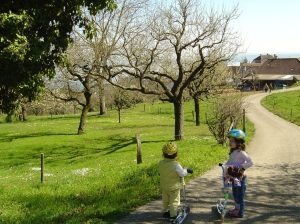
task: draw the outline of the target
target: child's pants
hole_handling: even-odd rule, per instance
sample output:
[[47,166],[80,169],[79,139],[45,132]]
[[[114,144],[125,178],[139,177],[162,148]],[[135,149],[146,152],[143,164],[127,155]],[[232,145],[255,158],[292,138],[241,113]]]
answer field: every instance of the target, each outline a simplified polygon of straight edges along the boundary
[[180,189],[175,189],[177,190],[170,191],[162,190],[162,194],[163,206],[164,212],[170,211],[170,217],[178,216],[177,215],[177,210],[180,203]]
[[240,210],[238,215],[241,217],[245,216],[244,215],[245,203],[245,194],[247,182],[247,177],[245,176],[241,182],[241,186],[239,187],[234,187],[232,184],[232,191],[235,201],[235,208]]

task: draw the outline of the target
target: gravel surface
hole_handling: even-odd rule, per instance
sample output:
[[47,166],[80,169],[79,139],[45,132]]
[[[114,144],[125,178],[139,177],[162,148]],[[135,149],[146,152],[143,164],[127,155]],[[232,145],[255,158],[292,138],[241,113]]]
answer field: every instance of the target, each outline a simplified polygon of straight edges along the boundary
[[[271,113],[260,105],[260,100],[269,93],[260,93],[246,97],[249,106],[246,110],[247,117],[254,123],[256,131],[253,139],[247,147],[246,151],[252,159],[255,164],[247,171],[248,179],[246,195],[246,205],[244,218],[232,218],[225,215],[225,223],[247,223],[252,224],[257,223],[300,223],[300,193],[299,195],[300,183],[299,179],[300,171],[300,127],[286,121]],[[187,201],[191,211],[184,223],[188,224],[197,223],[220,223],[220,218],[216,210],[216,202],[223,197],[222,185],[220,181],[221,169],[217,166],[203,175],[187,183],[186,188]],[[162,201],[158,200],[149,203],[141,207],[124,218],[118,221],[117,224],[160,223],[168,223],[168,219],[162,219]],[[227,208],[230,209],[234,206],[231,196]],[[289,91],[293,89],[276,91],[274,92]]]

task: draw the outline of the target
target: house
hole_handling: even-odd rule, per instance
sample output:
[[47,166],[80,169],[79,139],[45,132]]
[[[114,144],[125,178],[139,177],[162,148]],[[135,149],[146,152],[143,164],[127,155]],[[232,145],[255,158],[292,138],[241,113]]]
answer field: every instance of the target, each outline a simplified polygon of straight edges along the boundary
[[275,59],[279,58],[275,55],[273,56],[268,54],[266,55],[261,55],[254,59],[253,60],[251,63],[241,63],[240,68],[241,77],[244,78],[250,75],[252,76],[257,74],[258,72],[259,67],[261,67],[264,62],[270,59]]
[[278,58],[275,54],[274,56],[268,55],[264,56],[260,55],[260,56],[256,58],[250,63],[245,63],[241,64],[240,75],[241,79],[246,83],[252,83],[252,85],[256,84],[260,90],[267,82],[268,86],[271,82],[274,88],[279,87],[279,84],[292,85],[296,80],[300,80],[300,58]]
[[253,59],[252,63],[257,63],[262,64],[267,60],[272,59],[276,59],[278,58],[276,54],[274,54],[274,56],[269,54],[265,55],[260,54],[260,56],[256,57],[258,58]]

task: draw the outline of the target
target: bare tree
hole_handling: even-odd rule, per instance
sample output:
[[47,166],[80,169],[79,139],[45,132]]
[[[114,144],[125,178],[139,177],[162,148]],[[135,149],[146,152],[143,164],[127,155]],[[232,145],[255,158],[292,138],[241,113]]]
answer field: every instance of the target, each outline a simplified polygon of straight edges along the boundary
[[[92,105],[92,96],[97,90],[99,91],[100,113],[102,115],[106,113],[105,100],[105,85],[104,81],[101,77],[105,76],[105,72],[102,68],[109,63],[108,59],[115,53],[120,45],[121,39],[125,31],[128,32],[135,26],[139,24],[130,25],[136,15],[135,12],[139,10],[143,5],[144,1],[125,0],[119,3],[118,4],[118,8],[113,11],[102,11],[98,14],[94,16],[87,13],[85,15],[85,19],[93,30],[88,33],[90,38],[87,38],[85,33],[78,28],[75,29],[73,35],[74,39],[74,43],[70,45],[67,51],[67,59],[64,67],[59,67],[59,71],[56,76],[57,83],[50,89],[53,95],[59,99],[67,101],[75,101],[82,106],[82,110],[79,127],[78,128],[78,134],[82,134],[84,131],[85,123],[87,114]],[[53,90],[58,90],[58,86],[62,90],[57,95]]]
[[[154,10],[148,9],[150,15],[144,20],[144,24],[135,27],[136,29],[131,32],[124,32],[122,38],[122,44],[114,56],[109,59],[109,63],[104,68],[107,73],[103,77],[110,83],[126,90],[139,91],[145,94],[153,94],[162,96],[162,99],[170,102],[174,104],[175,124],[175,140],[180,140],[184,139],[184,104],[183,95],[190,83],[203,75],[206,69],[210,70],[221,62],[226,62],[231,60],[238,52],[242,44],[237,32],[234,31],[230,25],[232,21],[239,17],[238,5],[233,6],[230,10],[223,7],[219,9],[202,5],[196,0],[177,0],[175,4],[162,3],[155,5]],[[134,85],[124,86],[118,81],[125,77],[135,80]]]
[[116,1],[119,7],[113,11],[104,10],[94,16],[86,14],[86,19],[94,30],[93,35],[91,39],[87,39],[81,32],[77,30],[76,34],[80,37],[90,51],[90,53],[88,56],[90,60],[89,64],[92,69],[94,74],[98,75],[98,82],[100,110],[100,115],[104,115],[106,113],[105,98],[105,85],[104,81],[101,77],[105,76],[105,70],[102,69],[102,67],[106,66],[110,59],[116,52],[121,45],[122,37],[125,32],[130,33],[137,26],[138,28],[139,25],[137,17],[140,15],[139,11],[146,6],[147,0],[123,0],[119,1]]
[[68,60],[65,67],[58,67],[57,74],[55,78],[55,82],[51,82],[52,86],[48,85],[48,89],[55,98],[68,102],[72,101],[76,101],[82,108],[79,126],[78,129],[78,134],[83,134],[85,126],[87,114],[92,105],[92,96],[98,83],[91,71],[93,68],[89,63],[89,51],[86,49],[84,44],[77,39],[72,45],[70,45],[67,51],[67,56]]
[[232,77],[233,76],[231,71],[225,63],[219,63],[218,65],[209,70],[205,70],[203,74],[198,78],[190,83],[188,87],[187,87],[190,95],[194,101],[195,117],[196,126],[200,126],[200,100],[208,99],[209,98],[216,97],[219,95],[223,94],[226,90],[234,88],[234,83]]
[[246,108],[248,105],[246,101],[238,96],[221,96],[223,97],[214,98],[211,102],[211,106],[210,111],[212,112],[206,115],[206,121],[208,125],[210,131],[214,136],[218,143],[224,145],[226,144],[227,139],[226,135],[230,129],[232,124],[233,127],[237,127],[242,120],[243,115],[242,110]]
[[128,90],[127,92],[119,88],[118,87],[116,92],[115,90],[114,99],[114,104],[117,108],[118,112],[119,123],[121,123],[121,110],[124,108],[130,108],[132,103],[132,100],[128,93]]

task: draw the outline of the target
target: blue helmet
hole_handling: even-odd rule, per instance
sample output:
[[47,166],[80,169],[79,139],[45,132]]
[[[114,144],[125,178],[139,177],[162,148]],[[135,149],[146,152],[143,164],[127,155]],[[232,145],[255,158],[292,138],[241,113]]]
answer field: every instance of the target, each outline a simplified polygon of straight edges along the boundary
[[245,140],[246,139],[246,135],[245,134],[242,130],[237,129],[233,129],[228,133],[227,137],[232,137],[232,138]]

